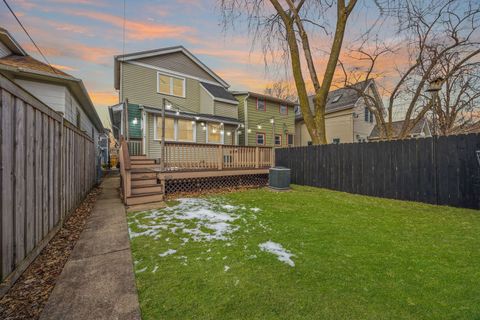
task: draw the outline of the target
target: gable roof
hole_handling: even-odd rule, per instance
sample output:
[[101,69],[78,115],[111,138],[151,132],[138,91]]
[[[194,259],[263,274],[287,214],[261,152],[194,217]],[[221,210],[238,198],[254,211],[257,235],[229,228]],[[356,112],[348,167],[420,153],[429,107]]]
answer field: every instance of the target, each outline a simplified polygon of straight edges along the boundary
[[208,83],[204,82],[200,82],[201,86],[211,95],[214,100],[223,101],[229,103],[238,104],[238,100],[233,96],[231,92],[227,91],[224,87],[215,85]]
[[180,52],[184,54],[189,58],[197,65],[211,76],[222,85],[227,89],[230,85],[209,68],[195,56],[183,46],[171,46],[173,47],[168,47],[136,52],[120,55],[116,55],[114,58],[114,73],[115,89],[119,89],[120,82],[119,61],[130,61],[145,58]]
[[0,42],[1,42],[14,54],[19,55],[23,55],[23,56],[27,55],[26,51],[22,48],[18,42],[13,38],[7,30],[1,27],[0,28]]
[[[58,69],[37,60],[32,57],[22,49],[22,52],[18,51],[19,55],[14,51],[11,52],[15,53],[0,59],[0,72],[12,73],[13,74],[36,81],[43,81],[62,85],[68,88],[78,101],[87,115],[99,132],[103,132],[104,128],[87,91],[82,80],[74,77]],[[7,34],[16,44],[16,42],[6,30],[0,27],[0,34]]]
[[[428,121],[426,119],[422,119],[414,126],[410,132],[410,134],[421,134],[425,125],[428,125]],[[402,121],[398,121],[392,122],[393,137],[398,137],[401,131],[404,124],[405,120],[400,120]],[[376,124],[368,138],[371,139],[376,139],[380,138],[380,130],[378,124]]]
[[[334,90],[329,92],[327,97],[327,101],[325,109],[325,114],[327,114],[353,108],[356,103],[361,96],[358,90],[365,91],[370,84],[374,85],[374,80],[370,80],[366,81],[361,81],[351,86],[355,88],[342,88]],[[308,98],[310,108],[313,113],[314,107],[313,99],[315,95],[310,95]],[[303,118],[302,114],[298,113],[296,116],[296,120],[302,120]]]

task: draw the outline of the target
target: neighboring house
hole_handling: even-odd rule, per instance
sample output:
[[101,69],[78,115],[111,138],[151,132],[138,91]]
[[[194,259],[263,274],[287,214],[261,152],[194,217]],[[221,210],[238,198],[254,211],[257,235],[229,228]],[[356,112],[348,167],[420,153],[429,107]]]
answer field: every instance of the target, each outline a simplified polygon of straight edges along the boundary
[[[432,136],[430,127],[429,123],[425,118],[416,124],[412,129],[408,135],[408,138],[419,138],[430,137]],[[392,122],[393,139],[397,139],[402,129],[404,124],[404,120]],[[380,128],[376,125],[368,138],[369,141],[373,141],[380,140]]]
[[[192,143],[222,144],[229,145],[238,144],[238,133],[241,129],[241,123],[238,116],[238,100],[227,90],[229,85],[185,48],[181,46],[172,47],[115,56],[114,61],[115,67],[114,71],[115,89],[119,90],[119,104],[110,108],[110,114],[116,139],[121,134],[131,141],[136,140],[141,142],[141,152],[152,158],[160,158],[161,128],[162,124],[161,111],[164,105],[166,114],[165,127],[165,141]],[[129,111],[124,113],[125,105]],[[128,127],[124,124],[128,120]]]
[[239,144],[246,146],[271,146],[280,147],[293,146],[294,142],[295,126],[295,104],[286,100],[252,92],[232,92],[240,103],[238,108],[239,118],[244,128],[239,131]]
[[[366,141],[375,126],[376,122],[374,115],[370,112],[365,103],[364,99],[356,89],[348,88],[342,88],[329,92],[325,112],[325,119],[327,143],[345,143],[362,142]],[[295,124],[295,146],[303,146],[311,144],[311,138],[299,109],[297,109]],[[375,83],[373,80],[359,82],[353,86],[377,98],[379,103],[383,105]],[[313,113],[314,108],[313,103],[313,96],[309,96],[310,107]]]
[[104,128],[85,87],[81,79],[76,78],[58,69],[37,60],[30,56],[6,30],[0,27],[0,72],[54,110],[63,114],[64,118],[76,126],[83,131],[95,141],[95,145],[98,146],[99,135],[104,133]]

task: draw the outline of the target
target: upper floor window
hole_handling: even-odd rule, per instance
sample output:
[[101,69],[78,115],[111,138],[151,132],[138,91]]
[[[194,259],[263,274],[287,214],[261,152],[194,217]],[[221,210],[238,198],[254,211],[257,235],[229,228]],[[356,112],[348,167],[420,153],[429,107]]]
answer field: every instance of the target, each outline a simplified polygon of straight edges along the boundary
[[367,122],[369,121],[369,111],[368,107],[365,107],[364,110],[364,121]]
[[158,73],[158,93],[181,97],[185,97],[185,80],[186,79]]
[[280,114],[283,115],[288,115],[288,107],[285,105],[280,105],[279,108]]
[[373,123],[373,114],[371,111],[369,115],[370,116],[369,121],[371,123]]
[[261,99],[257,98],[257,110],[262,111],[266,111],[266,101],[265,99]]
[[332,144],[340,144],[340,138],[333,138],[332,142],[334,143]]

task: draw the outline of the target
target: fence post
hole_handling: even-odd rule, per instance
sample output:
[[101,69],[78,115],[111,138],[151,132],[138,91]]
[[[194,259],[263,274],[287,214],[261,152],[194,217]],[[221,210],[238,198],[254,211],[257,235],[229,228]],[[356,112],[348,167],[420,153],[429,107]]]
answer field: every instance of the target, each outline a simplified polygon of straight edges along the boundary
[[259,168],[259,159],[260,161],[259,152],[259,147],[256,147],[255,150],[255,168]]
[[217,150],[218,156],[218,170],[222,170],[223,168],[223,146],[221,145],[218,146],[218,152]]

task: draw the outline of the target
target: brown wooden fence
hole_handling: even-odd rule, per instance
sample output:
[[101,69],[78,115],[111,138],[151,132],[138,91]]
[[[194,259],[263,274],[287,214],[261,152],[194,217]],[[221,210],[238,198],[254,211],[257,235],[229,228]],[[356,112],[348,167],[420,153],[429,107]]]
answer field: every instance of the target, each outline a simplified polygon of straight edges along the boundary
[[480,209],[480,164],[476,153],[480,151],[480,134],[463,135],[395,141],[299,147],[276,150],[276,165],[291,168],[292,183],[331,189],[360,194],[404,200],[409,200],[437,204]]
[[1,212],[0,229],[0,247],[1,251],[0,272],[3,282],[0,286],[0,295],[4,293],[36,256],[61,226],[64,219],[82,200],[95,183],[96,179],[95,160],[95,147],[93,141],[84,133],[68,122],[59,114],[4,77],[0,74],[0,188],[1,192],[0,203]]

